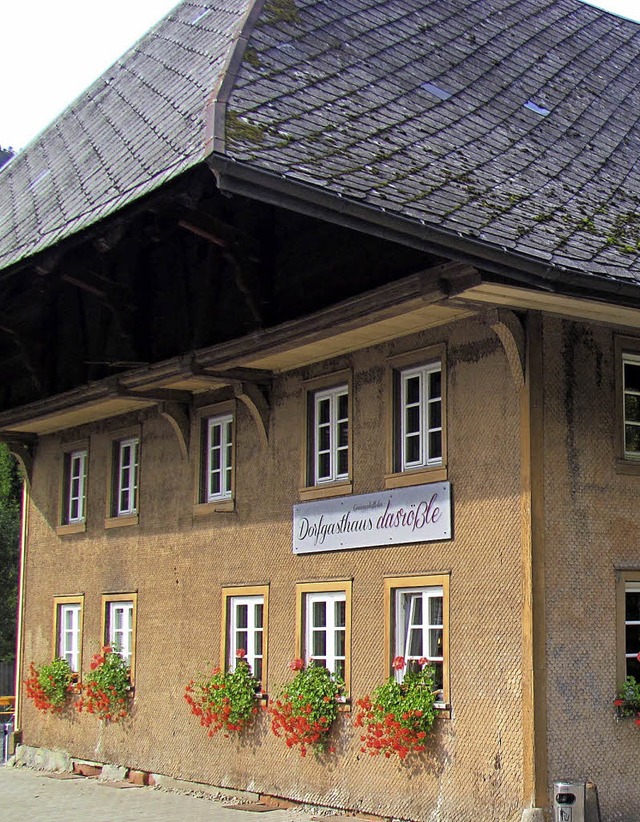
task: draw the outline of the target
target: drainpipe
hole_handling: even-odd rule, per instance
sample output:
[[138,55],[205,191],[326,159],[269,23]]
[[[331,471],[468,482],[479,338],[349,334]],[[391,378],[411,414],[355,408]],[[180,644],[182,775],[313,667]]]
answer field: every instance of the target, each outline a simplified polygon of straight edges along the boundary
[[14,728],[16,732],[21,729],[21,706],[22,698],[21,693],[23,658],[23,618],[25,599],[26,555],[27,549],[29,508],[30,498],[30,488],[28,479],[23,477],[22,507],[20,543],[19,576],[18,609],[17,617],[16,654],[15,707]]

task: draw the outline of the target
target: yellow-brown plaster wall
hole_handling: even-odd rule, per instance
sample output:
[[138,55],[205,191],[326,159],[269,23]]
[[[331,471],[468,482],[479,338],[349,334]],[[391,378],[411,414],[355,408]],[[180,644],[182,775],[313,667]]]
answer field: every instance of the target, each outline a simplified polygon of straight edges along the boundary
[[613,705],[618,686],[616,671],[616,569],[640,569],[640,510],[638,503],[640,476],[617,474],[615,379],[615,334],[612,329],[546,317],[544,325],[545,377],[544,501],[547,650],[547,677],[549,784],[559,779],[590,778],[597,784],[603,818],[629,822],[637,821],[640,804],[640,736],[632,720],[616,721]]
[[[135,707],[126,723],[104,727],[87,715],[40,716],[25,699],[23,723],[25,744],[67,749],[75,756],[338,807],[419,820],[516,820],[522,810],[522,589],[520,503],[519,396],[498,338],[480,320],[461,322],[278,377],[273,385],[268,449],[262,447],[253,421],[241,404],[237,404],[235,512],[193,518],[193,464],[183,459],[170,425],[152,410],[134,419],[141,420],[140,525],[104,530],[111,433],[132,420],[109,421],[64,435],[68,439],[90,436],[87,533],[59,538],[55,532],[61,464],[61,437],[52,436],[41,439],[34,466],[27,564],[24,659],[42,663],[52,656],[52,597],[84,593],[84,669],[100,643],[102,593],[138,592]],[[403,763],[361,754],[359,736],[348,711],[339,716],[334,756],[302,758],[271,735],[264,712],[240,741],[207,736],[183,701],[184,685],[193,675],[219,662],[221,587],[228,584],[270,584],[268,693],[275,694],[290,676],[287,665],[294,655],[295,582],[353,579],[351,694],[354,700],[373,690],[389,673],[384,656],[383,580],[386,576],[450,573],[450,626],[451,718],[439,719],[426,756]],[[299,502],[304,409],[304,380],[345,368],[353,371],[353,493],[383,491],[385,469],[385,374],[388,356],[445,342],[448,380],[448,479],[452,482],[454,537],[451,541],[293,556],[291,548],[292,504]]]

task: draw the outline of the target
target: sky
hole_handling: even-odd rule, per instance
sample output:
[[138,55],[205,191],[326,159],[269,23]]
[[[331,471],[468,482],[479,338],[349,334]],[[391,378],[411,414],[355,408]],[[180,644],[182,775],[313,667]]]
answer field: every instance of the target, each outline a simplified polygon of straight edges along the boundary
[[[23,6],[24,0],[3,3],[0,16],[0,146],[17,150],[23,147],[43,129],[150,28],[176,5],[177,0],[111,0],[107,3],[91,2],[84,0],[32,0]],[[592,4],[640,22],[640,0],[593,0]]]

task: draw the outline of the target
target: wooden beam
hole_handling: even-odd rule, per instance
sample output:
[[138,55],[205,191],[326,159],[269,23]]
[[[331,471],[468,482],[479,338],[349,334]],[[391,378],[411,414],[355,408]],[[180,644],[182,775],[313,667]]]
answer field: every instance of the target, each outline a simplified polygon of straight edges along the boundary
[[174,389],[156,388],[152,388],[140,391],[133,390],[118,386],[117,395],[121,397],[132,399],[138,399],[142,401],[175,402],[174,403],[190,404],[192,400],[192,395],[189,391],[185,391]]
[[190,423],[190,405],[173,402],[162,402],[159,407],[159,412],[161,416],[169,422],[177,438],[183,460],[188,461],[189,457],[190,439],[191,424]]

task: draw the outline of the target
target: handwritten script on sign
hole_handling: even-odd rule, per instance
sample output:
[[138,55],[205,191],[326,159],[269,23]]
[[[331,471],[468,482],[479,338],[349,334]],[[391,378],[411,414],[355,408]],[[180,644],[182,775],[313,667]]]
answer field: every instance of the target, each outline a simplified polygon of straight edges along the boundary
[[449,482],[415,486],[365,495],[342,497],[293,505],[293,552],[297,554],[411,543],[448,540],[452,538],[451,505],[451,491]]

